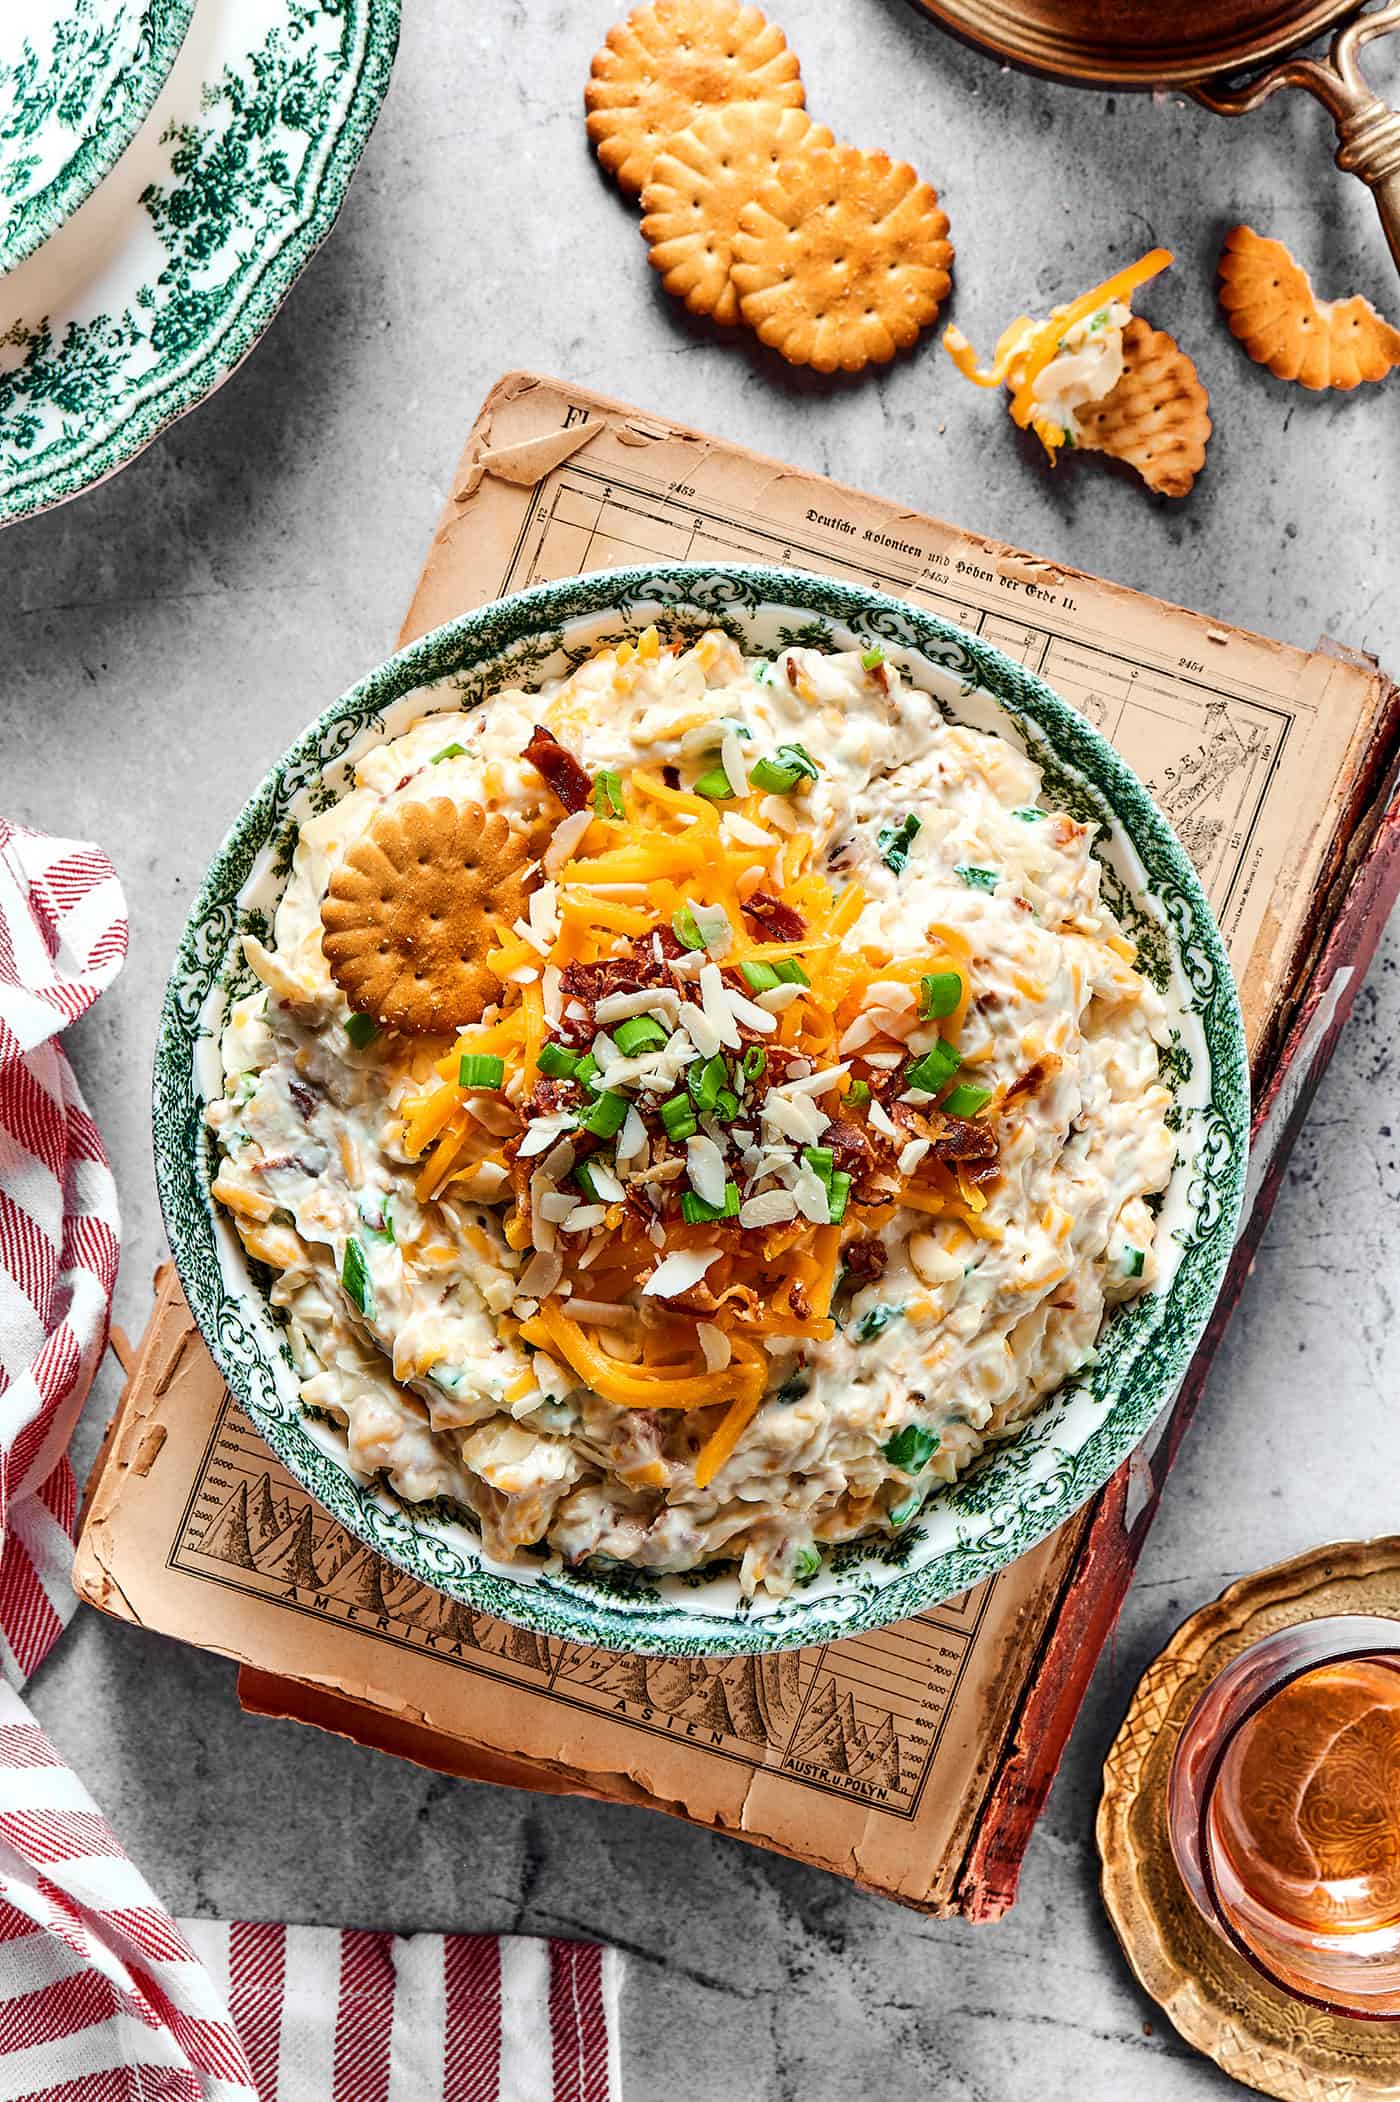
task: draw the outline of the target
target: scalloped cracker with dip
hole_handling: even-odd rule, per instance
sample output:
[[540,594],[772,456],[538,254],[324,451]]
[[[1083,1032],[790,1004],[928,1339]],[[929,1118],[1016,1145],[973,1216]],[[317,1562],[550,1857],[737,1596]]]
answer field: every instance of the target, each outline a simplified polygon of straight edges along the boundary
[[626,193],[638,194],[651,175],[657,157],[702,109],[752,102],[800,108],[805,98],[797,60],[781,31],[752,6],[732,0],[652,0],[609,29],[604,46],[595,54],[585,95],[588,134],[603,165]]
[[779,166],[740,213],[731,273],[744,320],[789,362],[826,372],[888,362],[934,320],[950,288],[953,255],[948,222],[935,190],[909,165],[847,145],[806,150],[797,162]]
[[793,164],[806,149],[833,146],[833,135],[826,127],[814,124],[803,109],[765,102],[731,104],[702,112],[664,148],[642,193],[642,235],[649,245],[649,262],[661,275],[664,288],[693,311],[727,325],[741,322],[739,299],[730,271],[741,212],[767,179]]
[[1250,356],[1281,380],[1297,382],[1310,389],[1349,391],[1362,382],[1380,382],[1400,361],[1400,331],[1390,325],[1362,295],[1334,301],[1318,299],[1307,274],[1283,243],[1239,224],[1227,234],[1219,266],[1220,300],[1232,332]]
[[1123,330],[1123,372],[1115,388],[1100,401],[1087,403],[1077,411],[1079,448],[1102,452],[1130,464],[1154,492],[1169,497],[1186,496],[1203,464],[1211,427],[1207,394],[1193,364],[1168,333],[1154,330],[1142,317],[1132,317]]
[[406,802],[383,811],[335,869],[321,907],[322,945],[327,965],[353,1012],[410,1035],[443,1033],[477,1020],[498,992],[498,982],[484,959],[497,945],[492,913],[509,924],[524,910],[527,845],[513,833],[505,815],[440,797],[427,802]]
[[1126,460],[1158,494],[1185,496],[1202,464],[1211,429],[1207,394],[1192,363],[1171,337],[1134,318],[1130,303],[1135,291],[1172,264],[1172,253],[1159,247],[1038,322],[1021,315],[1001,334],[990,366],[978,367],[973,346],[956,326],[945,330],[943,341],[959,370],[977,386],[1011,389],[1009,411],[1018,428],[1034,430],[1052,464],[1061,448],[1097,450]]

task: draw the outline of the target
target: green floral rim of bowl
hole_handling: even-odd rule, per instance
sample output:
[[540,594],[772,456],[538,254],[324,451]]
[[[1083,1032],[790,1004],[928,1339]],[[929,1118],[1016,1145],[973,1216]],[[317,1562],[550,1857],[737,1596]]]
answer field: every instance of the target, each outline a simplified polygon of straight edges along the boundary
[[217,14],[205,79],[161,135],[156,176],[143,189],[99,278],[110,300],[99,309],[86,304],[88,273],[76,303],[24,314],[0,335],[0,526],[62,502],[120,468],[217,386],[254,346],[334,222],[387,91],[399,33],[400,0],[268,0],[254,9],[240,3]]
[[[1214,1302],[1236,1233],[1248,1144],[1248,1069],[1238,1002],[1221,940],[1191,864],[1142,784],[1105,741],[1040,681],[997,651],[929,612],[840,581],[752,566],[673,565],[600,573],[534,587],[429,633],[330,706],[265,777],[215,857],[182,939],[165,1004],[155,1066],[154,1125],[158,1179],[172,1248],[191,1309],[234,1394],[282,1462],[352,1534],[418,1579],[474,1607],[545,1634],[610,1648],[673,1654],[738,1654],[837,1640],[915,1613],[988,1577],[1034,1545],[1107,1481],[1173,1393]],[[1106,890],[1166,996],[1174,1030],[1163,1064],[1180,1149],[1158,1225],[1168,1273],[1161,1287],[1112,1313],[1087,1364],[897,1535],[837,1549],[811,1583],[780,1603],[754,1606],[740,1597],[730,1566],[662,1579],[629,1569],[506,1567],[489,1562],[459,1513],[406,1505],[348,1472],[342,1433],[301,1409],[288,1353],[237,1238],[210,1200],[214,1149],[201,1117],[204,1089],[217,1090],[217,1038],[227,1001],[250,983],[238,944],[243,931],[266,928],[287,877],[297,824],[343,792],[358,752],[424,706],[471,708],[505,685],[532,684],[659,618],[673,630],[723,626],[753,648],[882,646],[946,716],[1001,730],[1045,768],[1047,802],[1104,827],[1097,848]]]
[[24,261],[74,213],[116,162],[148,114],[176,58],[194,10],[195,0],[65,0],[54,6],[45,36],[36,22],[0,53],[0,276]]

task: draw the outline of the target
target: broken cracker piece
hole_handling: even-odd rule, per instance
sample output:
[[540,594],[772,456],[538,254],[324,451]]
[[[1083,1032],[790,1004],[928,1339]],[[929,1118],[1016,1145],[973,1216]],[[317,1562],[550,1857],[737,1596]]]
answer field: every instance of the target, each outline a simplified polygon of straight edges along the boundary
[[732,103],[703,112],[662,151],[642,192],[642,235],[649,245],[649,260],[669,293],[682,299],[689,310],[728,325],[740,322],[739,298],[731,277],[733,243],[741,211],[768,178],[799,160],[806,149],[833,145],[833,133],[811,121],[804,109],[767,102]]
[[754,7],[735,0],[651,0],[608,31],[604,46],[595,54],[585,94],[588,133],[602,164],[628,194],[641,192],[661,151],[707,107],[742,102],[764,102],[800,108],[805,98],[796,55],[788,48],[784,34]]
[[887,362],[933,321],[948,291],[954,253],[936,191],[909,165],[846,145],[807,149],[790,163],[779,166],[740,213],[731,272],[744,321],[789,362],[827,373]]
[[1220,300],[1232,332],[1252,358],[1282,380],[1295,381],[1312,390],[1352,390],[1360,383],[1380,381],[1400,362],[1400,331],[1389,324],[1361,294],[1333,302],[1317,298],[1309,277],[1282,242],[1260,235],[1246,225],[1237,225],[1227,234],[1219,266]]
[[478,1019],[499,991],[499,981],[484,960],[496,943],[490,913],[510,923],[525,910],[526,843],[516,838],[502,812],[487,815],[479,805],[438,798],[389,806],[350,847],[331,877],[321,911],[323,951],[334,978],[354,1012],[408,1034],[443,1034]]
[[1089,403],[1102,401],[1116,388],[1124,371],[1123,346],[1134,291],[1172,264],[1172,252],[1156,248],[1074,300],[1056,307],[1040,322],[1022,314],[1007,327],[998,340],[990,367],[978,367],[972,344],[956,326],[944,331],[943,343],[962,375],[983,388],[998,389],[1004,384],[1011,389],[1010,415],[1018,427],[1034,429],[1052,463],[1060,447],[1080,443],[1079,412]]
[[1170,335],[1153,329],[1142,317],[1133,317],[1122,330],[1123,371],[1115,387],[1102,400],[1085,404],[1077,412],[1079,447],[1104,453],[1129,463],[1154,492],[1170,497],[1186,496],[1203,464],[1211,427],[1208,395],[1193,364]]

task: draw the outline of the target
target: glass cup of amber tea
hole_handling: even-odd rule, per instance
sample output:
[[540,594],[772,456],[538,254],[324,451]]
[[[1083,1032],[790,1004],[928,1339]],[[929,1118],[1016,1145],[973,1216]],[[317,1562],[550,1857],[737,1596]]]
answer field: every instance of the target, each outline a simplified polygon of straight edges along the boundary
[[1169,1780],[1168,1821],[1174,1857],[1191,1896],[1207,1922],[1274,1984],[1296,1997],[1349,2018],[1400,2021],[1400,1620],[1344,1615],[1303,1623],[1257,1642],[1225,1666],[1197,1704],[1181,1732]]

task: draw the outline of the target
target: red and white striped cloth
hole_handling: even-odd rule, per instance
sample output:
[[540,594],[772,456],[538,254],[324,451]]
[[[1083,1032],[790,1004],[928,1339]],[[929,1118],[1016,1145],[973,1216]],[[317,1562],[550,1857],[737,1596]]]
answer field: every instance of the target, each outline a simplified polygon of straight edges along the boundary
[[0,2102],[622,2102],[618,2052],[621,1958],[591,1943],[172,1920],[16,1691],[54,1643],[74,1606],[69,1582],[76,1495],[66,1447],[106,1340],[120,1242],[115,1187],[99,1138],[56,1039],[117,975],[128,944],[124,900],[112,866],[95,847],[45,837],[0,819],[0,1669]]

